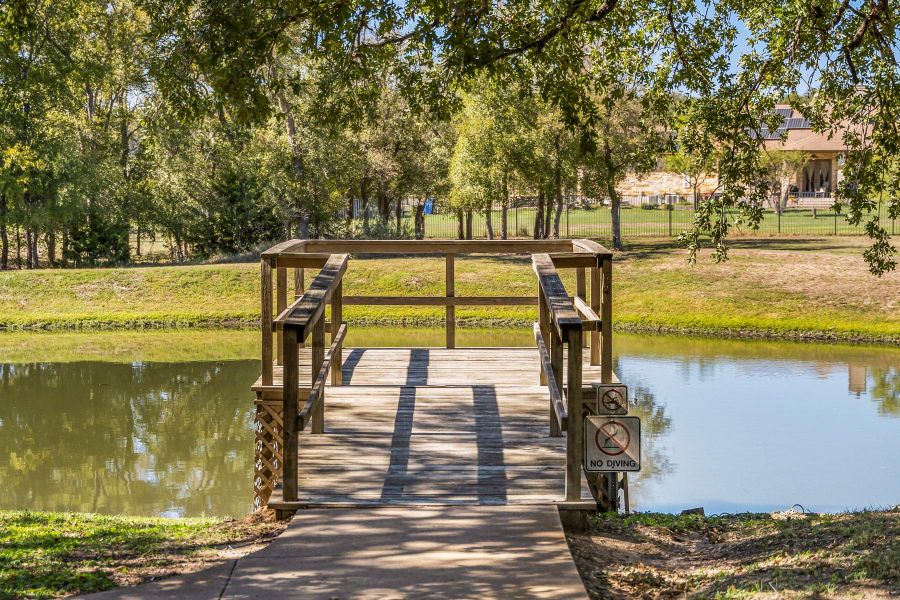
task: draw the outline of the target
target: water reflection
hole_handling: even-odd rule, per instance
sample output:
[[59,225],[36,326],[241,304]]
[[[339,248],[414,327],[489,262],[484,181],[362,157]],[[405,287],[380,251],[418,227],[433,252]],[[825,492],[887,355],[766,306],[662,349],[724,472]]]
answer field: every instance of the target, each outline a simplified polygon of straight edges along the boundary
[[3,508],[69,510],[138,515],[240,515],[248,510],[251,492],[248,474],[252,464],[252,404],[248,388],[259,370],[257,361],[121,364],[92,362],[15,364],[0,365],[0,455],[10,459],[0,462]]
[[[701,505],[709,512],[783,509],[797,502],[812,510],[835,510],[900,503],[900,349],[878,347],[840,346],[622,335],[616,337],[615,370],[632,390],[633,412],[643,418],[643,471],[631,479],[632,500],[638,509],[675,511]],[[151,361],[142,360],[139,343],[127,353],[131,362],[66,361],[49,363],[21,362],[20,355],[41,359],[39,351],[0,355],[0,409],[0,458],[0,507],[149,515],[239,515],[250,509],[253,441],[250,385],[258,374],[254,332],[212,333],[205,344],[200,333],[169,334],[166,341],[177,347],[181,335],[206,352],[198,362],[162,362],[163,348],[154,347]],[[443,339],[442,329],[368,330],[356,328],[353,342],[360,345],[439,345]],[[491,341],[511,345],[531,345],[530,332],[511,330],[492,334]],[[52,347],[47,334],[36,334],[39,347]],[[211,360],[220,346],[224,356],[248,360]],[[113,338],[101,336],[114,349]],[[85,347],[80,338],[71,345]]]

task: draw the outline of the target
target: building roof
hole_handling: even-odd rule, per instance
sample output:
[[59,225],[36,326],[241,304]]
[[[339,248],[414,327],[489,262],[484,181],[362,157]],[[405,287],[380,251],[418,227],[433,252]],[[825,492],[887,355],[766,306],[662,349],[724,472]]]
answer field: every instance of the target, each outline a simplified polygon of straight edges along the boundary
[[753,136],[763,139],[766,149],[812,152],[842,152],[848,150],[839,132],[830,137],[813,131],[808,120],[800,113],[787,105],[777,105],[773,111],[782,117],[781,125],[775,130],[769,130],[765,128],[758,132],[752,132]]

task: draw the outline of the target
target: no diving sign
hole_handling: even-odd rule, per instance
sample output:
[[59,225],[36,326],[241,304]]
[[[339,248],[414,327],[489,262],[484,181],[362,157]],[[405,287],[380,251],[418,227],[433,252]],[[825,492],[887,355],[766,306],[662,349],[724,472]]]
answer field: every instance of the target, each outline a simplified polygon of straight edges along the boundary
[[589,472],[616,472],[640,470],[640,421],[639,417],[619,416],[587,416],[584,422],[584,469]]
[[628,408],[628,391],[627,386],[619,384],[595,384],[595,388],[598,401],[597,406],[598,413],[604,415],[623,415],[627,414]]

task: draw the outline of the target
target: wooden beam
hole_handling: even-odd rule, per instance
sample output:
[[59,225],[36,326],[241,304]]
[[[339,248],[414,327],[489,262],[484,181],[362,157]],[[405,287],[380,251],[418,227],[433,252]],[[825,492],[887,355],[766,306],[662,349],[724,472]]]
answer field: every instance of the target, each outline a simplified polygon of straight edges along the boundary
[[292,253],[280,253],[275,259],[275,266],[289,268],[321,268],[327,261],[331,255],[326,253]]
[[612,383],[612,330],[613,326],[612,319],[612,257],[605,258],[601,267],[602,273],[602,298],[600,308],[600,316],[603,325],[601,335],[602,339],[600,363],[601,367],[601,383]]
[[573,246],[571,240],[306,240],[304,244],[304,251],[315,252],[407,254],[445,254],[449,253],[496,254],[529,254],[537,252],[572,252]]
[[261,253],[261,260],[267,261],[274,266],[274,262],[278,255],[284,252],[302,252],[306,241],[297,239],[292,239],[274,245]]
[[317,320],[323,318],[326,303],[330,297],[335,287],[342,277],[347,267],[347,254],[334,254],[327,262],[311,283],[308,289],[302,296],[278,316],[277,320],[281,323],[284,329],[292,328],[298,330],[298,341],[302,342],[306,340]]
[[534,254],[532,258],[533,268],[537,276],[549,310],[552,324],[556,328],[558,336],[563,339],[567,339],[569,330],[577,329],[580,335],[582,328],[582,323],[548,254]]
[[[287,269],[276,265],[275,269],[276,273],[276,314],[281,314],[285,309],[287,305]],[[276,358],[277,364],[283,364],[282,335],[279,330],[276,334],[276,342],[277,354]]]
[[271,386],[273,375],[273,334],[272,325],[273,321],[272,274],[272,267],[270,262],[262,259],[260,280],[261,290],[261,336],[262,340],[261,357],[261,371],[263,383]]
[[468,296],[464,297],[450,296],[343,296],[344,305],[396,305],[419,306],[485,306],[500,305],[523,306],[534,306],[535,297],[513,296]]
[[568,426],[567,419],[567,410],[558,381],[563,373],[555,374],[553,360],[545,345],[539,323],[535,322],[533,328],[535,339],[538,349],[542,371],[547,380],[550,399],[550,409],[551,437],[559,437]]
[[612,258],[613,254],[610,250],[606,248],[597,242],[587,239],[573,239],[572,244],[573,252],[585,252],[594,254],[597,258],[597,262],[596,266],[600,267],[600,260],[608,258]]
[[283,453],[282,476],[283,496],[286,501],[296,501],[298,494],[298,436],[297,423],[299,396],[299,364],[298,331],[294,329],[289,329],[284,332],[283,338],[285,363],[283,368],[282,415],[282,445]]
[[[590,299],[591,307],[595,314],[601,310],[601,301],[602,289],[601,270],[598,268],[592,268],[590,272],[590,287],[591,285]],[[599,326],[596,331],[592,331],[590,335],[590,365],[595,366],[599,366],[601,353],[600,342],[601,338],[599,333],[602,328],[602,319],[600,319]]]
[[582,332],[579,328],[567,331],[568,336],[567,389],[567,410],[569,417],[567,432],[566,457],[566,483],[565,500],[570,501],[581,500],[581,479],[583,444],[582,389]]
[[597,266],[597,256],[591,253],[551,253],[550,256],[553,263],[557,268],[591,268]]
[[336,285],[332,295],[331,314],[331,323],[325,323],[326,327],[330,327],[332,343],[331,359],[336,363],[336,368],[332,369],[332,385],[337,386],[342,385],[342,366],[343,362],[342,357],[342,344],[335,345],[335,341],[338,341],[342,326],[346,332],[346,327],[342,322],[342,307],[343,303],[342,292],[342,281],[339,281]]
[[[296,419],[298,431],[303,431],[307,424],[311,424],[316,417],[317,412],[321,411],[324,420],[324,395],[325,383],[334,363],[335,349],[342,346],[347,332],[347,324],[342,324],[333,340],[328,355],[324,356],[318,368],[314,370],[313,384],[306,396],[306,402]],[[312,433],[324,433],[315,431],[315,424],[311,430]]]
[[445,319],[446,337],[446,348],[455,348],[455,330],[456,326],[455,309],[455,305],[450,302],[454,300],[455,292],[455,255],[452,253],[446,253],[445,292],[446,297],[443,300],[447,302],[446,307]]

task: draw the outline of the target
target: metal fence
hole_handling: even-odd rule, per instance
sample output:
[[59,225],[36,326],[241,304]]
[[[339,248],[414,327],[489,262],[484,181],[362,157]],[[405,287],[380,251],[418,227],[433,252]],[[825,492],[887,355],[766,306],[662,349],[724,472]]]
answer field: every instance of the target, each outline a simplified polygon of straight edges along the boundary
[[[727,213],[732,226],[731,235],[758,237],[785,235],[820,236],[845,235],[865,235],[864,221],[858,225],[848,224],[845,214],[833,210],[833,198],[824,195],[798,197],[788,199],[787,206],[778,211],[774,209],[774,203],[765,209],[758,229],[753,229],[740,221],[737,210]],[[619,211],[621,238],[673,238],[692,226],[695,213],[690,196],[668,194],[657,196],[624,196]],[[612,211],[608,202],[574,196],[567,199],[559,212],[558,237],[612,239]],[[507,211],[507,237],[512,238],[533,238],[537,210],[537,198],[513,198]],[[457,239],[461,230],[458,212],[442,210],[439,205],[434,213],[424,215],[424,238],[429,239]],[[484,211],[471,213],[471,238],[483,239],[488,237],[488,218]],[[400,236],[413,238],[415,230],[415,207],[409,206],[403,208]],[[489,216],[495,238],[501,237],[502,208],[494,207]],[[879,215],[888,232],[894,235],[898,228],[896,221],[889,218],[886,209],[882,208]],[[550,233],[555,234],[556,208],[551,202]],[[396,222],[393,218],[388,226],[396,231]],[[467,231],[464,215],[463,234]]]

